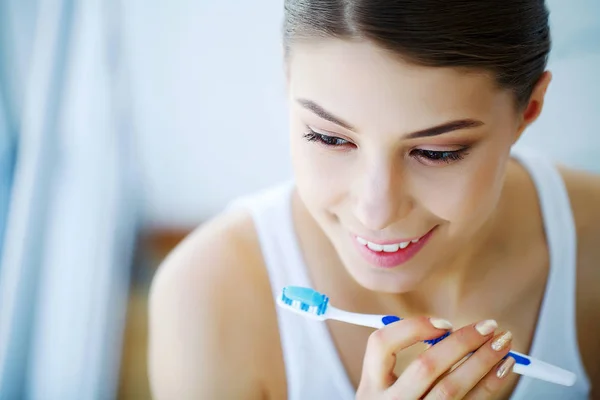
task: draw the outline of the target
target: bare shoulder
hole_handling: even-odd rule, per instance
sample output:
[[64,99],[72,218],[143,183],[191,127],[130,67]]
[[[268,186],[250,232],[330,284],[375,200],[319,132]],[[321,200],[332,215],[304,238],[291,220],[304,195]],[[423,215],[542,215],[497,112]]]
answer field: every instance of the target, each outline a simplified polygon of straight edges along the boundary
[[[560,169],[568,192],[576,226],[578,246],[578,265],[582,267],[589,278],[596,277],[600,277],[600,266],[598,262],[600,254],[600,175],[587,172],[569,169],[562,167]],[[596,281],[596,285],[600,283]]]
[[574,214],[577,226],[578,232],[583,234],[600,232],[599,224],[600,218],[600,209],[599,205],[600,197],[600,174],[566,168],[561,166],[559,169],[568,191]]
[[279,378],[277,369],[283,372],[281,357],[274,357],[280,351],[278,329],[268,276],[263,261],[258,240],[251,217],[245,211],[236,211],[219,216],[203,225],[182,242],[167,258],[161,266],[153,281],[150,294],[149,319],[149,377],[152,391],[155,399],[228,398],[250,399],[274,397],[272,380]]
[[578,246],[577,299],[577,319],[579,343],[584,363],[596,390],[600,389],[600,342],[598,338],[600,334],[600,265],[600,175],[561,167],[560,170],[568,191],[576,225]]

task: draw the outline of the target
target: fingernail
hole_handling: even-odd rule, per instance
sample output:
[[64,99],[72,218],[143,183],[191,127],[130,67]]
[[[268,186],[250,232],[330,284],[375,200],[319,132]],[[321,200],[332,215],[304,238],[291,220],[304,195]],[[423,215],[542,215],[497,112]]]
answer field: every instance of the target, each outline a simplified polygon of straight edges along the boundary
[[489,320],[485,320],[480,322],[475,325],[475,329],[482,335],[485,336],[493,332],[498,326],[496,321],[491,319]]
[[510,343],[512,339],[512,334],[510,331],[506,331],[500,335],[495,338],[491,344],[492,349],[496,351],[500,351],[506,348]]
[[430,318],[430,322],[435,328],[440,329],[449,330],[447,329],[452,329],[452,324],[448,321],[444,319],[438,318]]
[[502,378],[506,376],[511,370],[514,364],[515,364],[515,360],[511,357],[507,357],[498,368],[497,371],[497,376],[498,378]]

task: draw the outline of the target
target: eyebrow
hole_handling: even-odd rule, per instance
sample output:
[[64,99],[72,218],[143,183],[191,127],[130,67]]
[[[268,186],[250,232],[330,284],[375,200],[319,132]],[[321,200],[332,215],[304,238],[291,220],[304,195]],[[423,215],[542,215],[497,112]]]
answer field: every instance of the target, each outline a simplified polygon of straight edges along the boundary
[[344,121],[340,118],[335,116],[316,103],[310,100],[304,99],[298,99],[297,101],[303,108],[307,109],[315,114],[321,118],[331,122],[344,128],[353,131],[355,131],[351,124]]
[[411,139],[435,136],[447,133],[458,130],[474,128],[484,125],[483,121],[472,119],[462,119],[444,123],[440,125],[414,132],[407,135],[406,136],[407,139]]
[[[484,125],[482,121],[474,119],[461,119],[459,120],[450,121],[436,126],[413,132],[405,136],[407,139],[411,139],[436,136],[458,130],[474,128]],[[342,119],[329,112],[322,107],[311,100],[303,99],[297,99],[297,101],[301,106],[317,115],[321,118],[340,126],[351,131],[355,131],[352,125],[346,122]]]

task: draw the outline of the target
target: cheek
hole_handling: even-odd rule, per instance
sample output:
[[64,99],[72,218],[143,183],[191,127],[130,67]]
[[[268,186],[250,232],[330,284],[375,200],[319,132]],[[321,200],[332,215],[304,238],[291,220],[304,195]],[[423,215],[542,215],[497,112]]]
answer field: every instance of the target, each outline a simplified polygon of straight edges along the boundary
[[461,226],[467,224],[476,226],[481,224],[490,214],[496,205],[501,191],[505,161],[502,156],[491,157],[487,155],[467,162],[460,166],[449,167],[446,171],[431,171],[427,179],[421,178],[415,190],[416,196],[424,207],[439,218],[453,224],[459,230]]
[[342,201],[349,185],[349,180],[352,175],[353,157],[350,153],[339,154],[334,151],[329,150],[316,143],[306,141],[303,137],[305,132],[301,128],[296,128],[292,130],[291,145],[291,153],[295,182],[300,196],[307,207],[312,211],[318,209],[332,206]]

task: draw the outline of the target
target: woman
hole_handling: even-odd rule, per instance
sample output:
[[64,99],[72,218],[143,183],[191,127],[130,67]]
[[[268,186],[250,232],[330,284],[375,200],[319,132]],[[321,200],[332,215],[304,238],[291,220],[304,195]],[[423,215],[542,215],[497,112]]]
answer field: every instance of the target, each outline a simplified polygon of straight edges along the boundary
[[[191,235],[167,258],[152,286],[150,312],[150,380],[156,399],[456,399],[460,398],[585,399],[600,385],[600,298],[597,291],[600,280],[600,178],[555,166],[540,156],[510,150],[523,132],[540,115],[551,76],[545,69],[550,46],[547,8],[542,0],[395,0],[286,0],[284,37],[294,182],[241,200]],[[328,295],[337,307],[358,312],[398,315],[404,319],[377,331],[342,323],[316,323],[275,307],[274,298],[284,285],[306,285]],[[564,387],[511,374],[512,358],[502,359],[511,348],[575,372],[579,378],[573,387]],[[455,333],[431,348],[417,344],[451,330]]]

